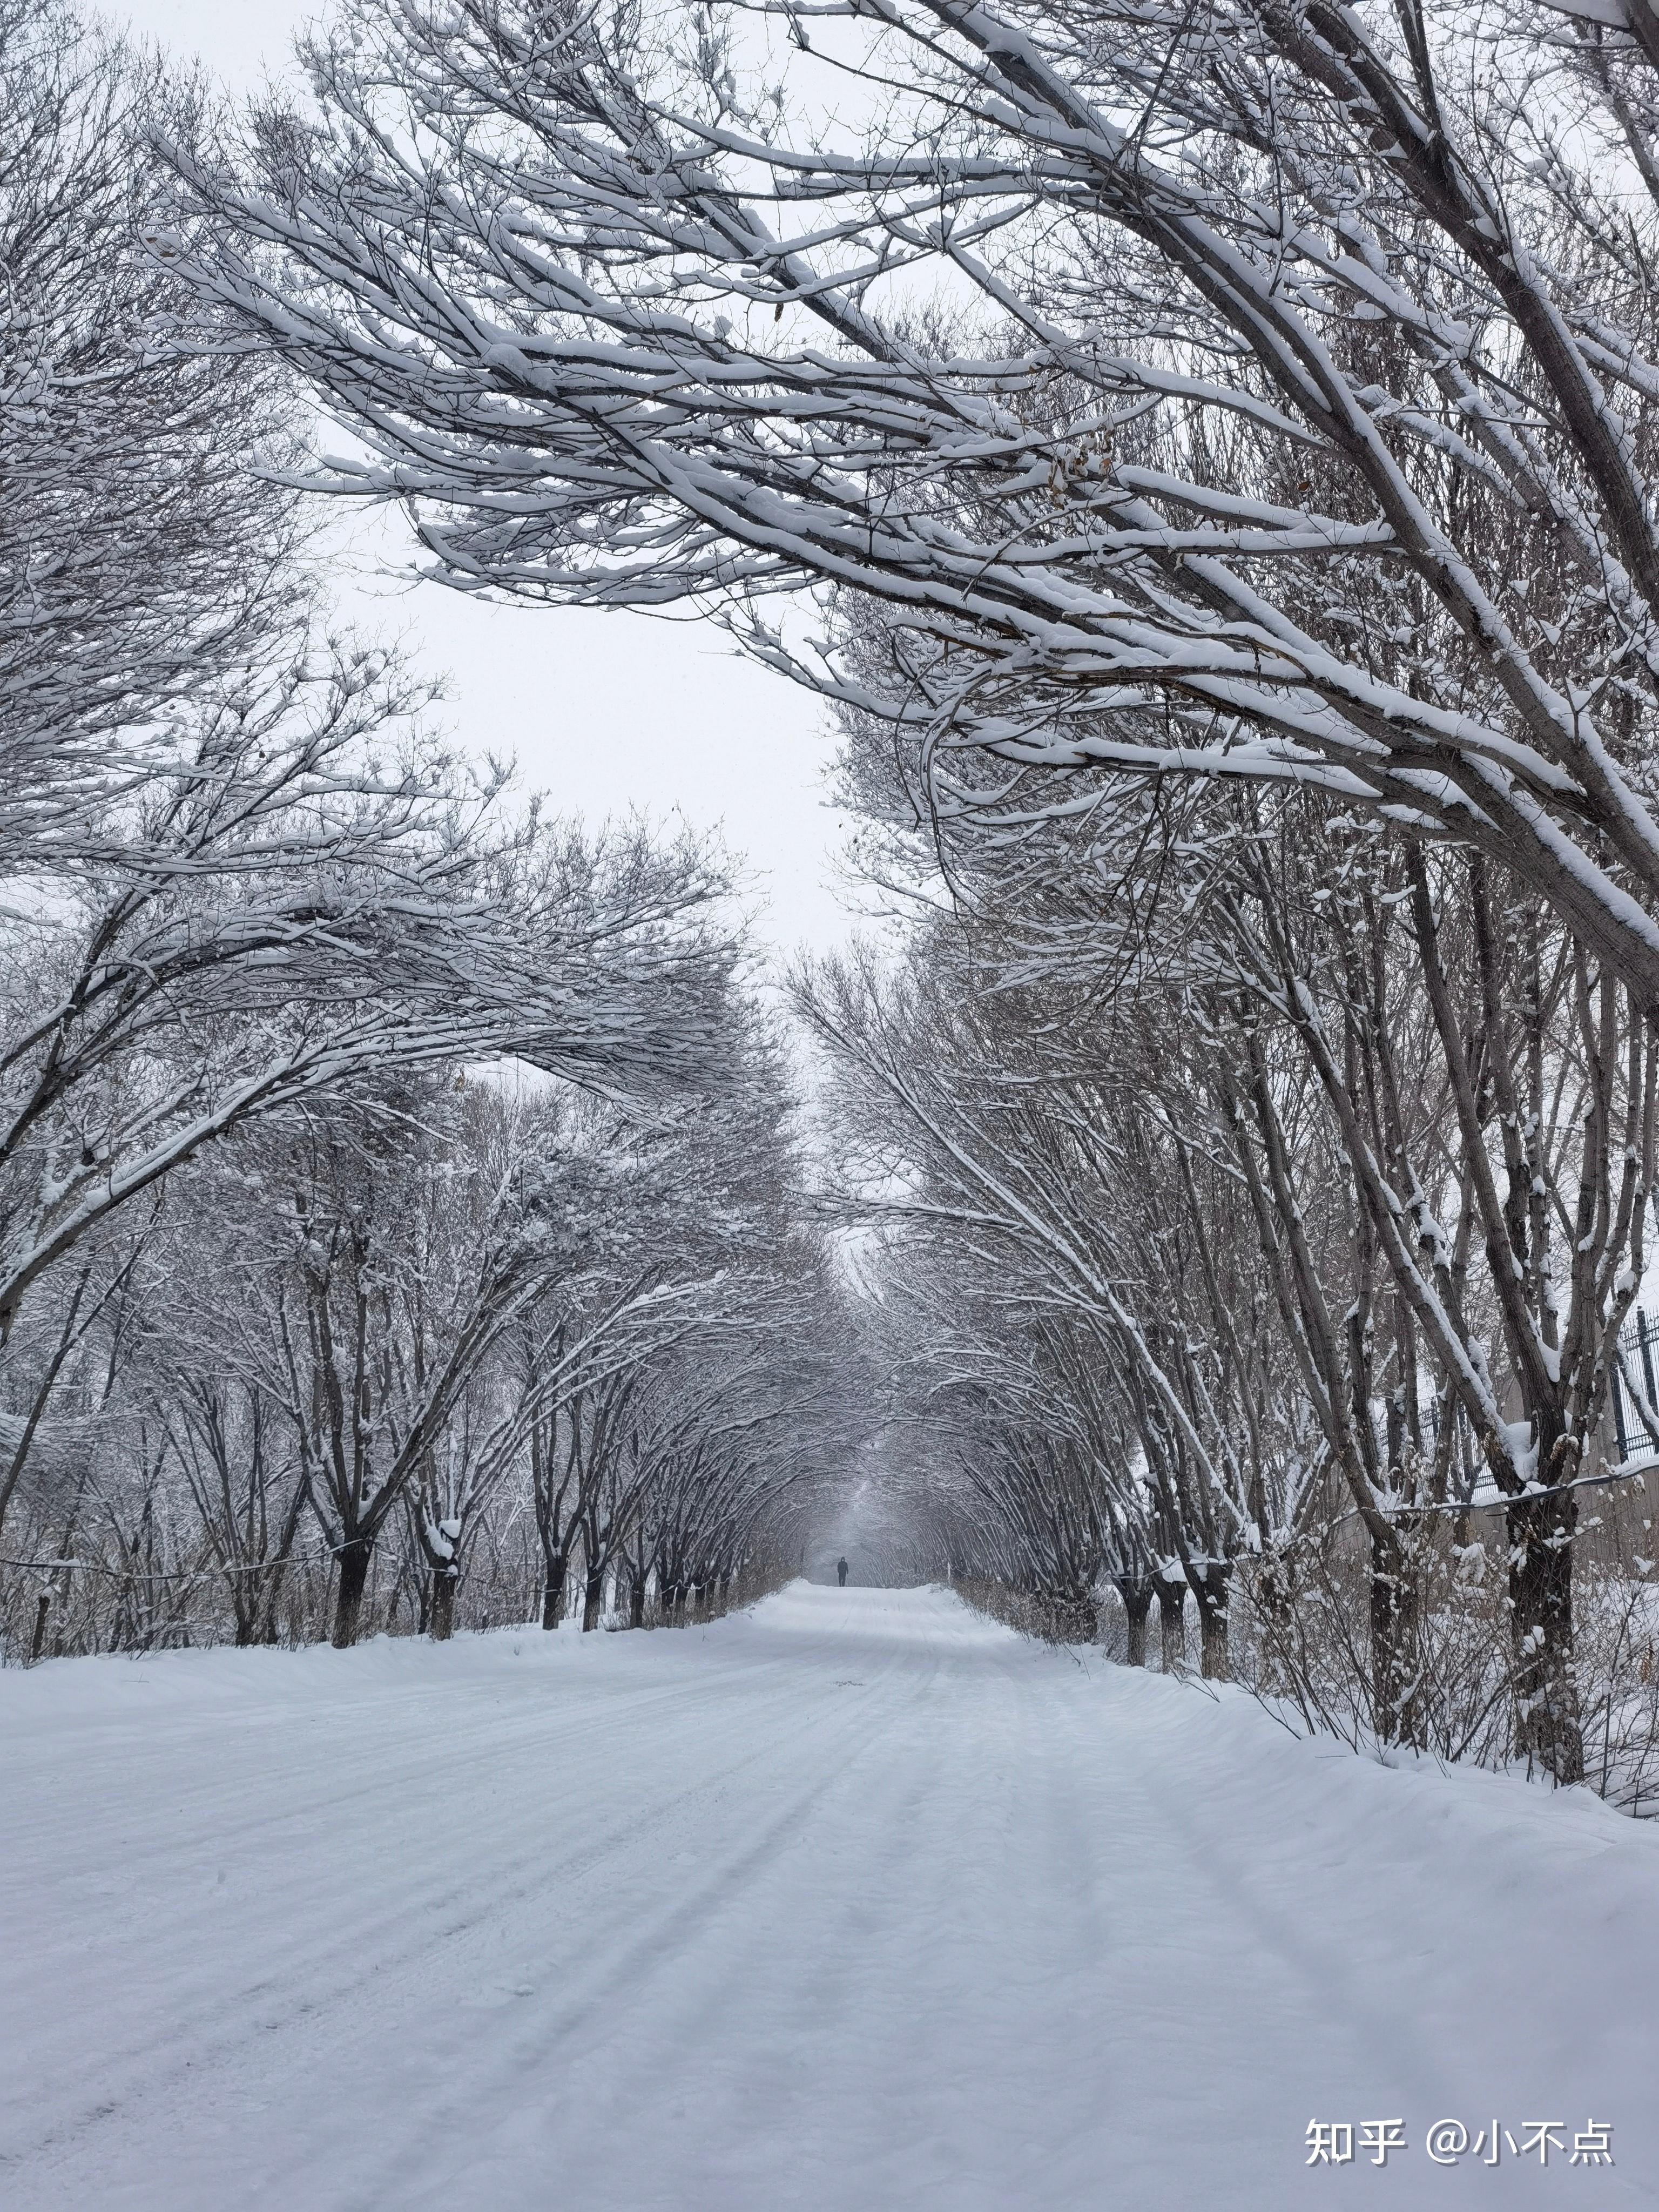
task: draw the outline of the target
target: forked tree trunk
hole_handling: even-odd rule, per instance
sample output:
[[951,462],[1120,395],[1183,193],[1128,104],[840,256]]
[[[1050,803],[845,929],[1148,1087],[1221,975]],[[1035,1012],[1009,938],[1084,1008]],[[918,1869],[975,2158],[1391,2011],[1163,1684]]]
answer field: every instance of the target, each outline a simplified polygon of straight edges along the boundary
[[1196,1571],[1195,1594],[1200,1620],[1200,1674],[1206,1680],[1230,1680],[1229,1603],[1231,1563],[1224,1560],[1208,1560]]
[[1296,1572],[1289,1544],[1280,1539],[1270,1541],[1256,1562],[1251,1575],[1250,1598],[1259,1626],[1260,1686],[1274,1695],[1290,1692],[1296,1679]]
[[604,1591],[604,1576],[602,1571],[597,1575],[590,1571],[585,1579],[582,1628],[584,1633],[596,1630],[599,1625],[602,1608]]
[[1372,1671],[1373,1724],[1379,1740],[1420,1748],[1421,1723],[1417,1682],[1420,1618],[1420,1589],[1417,1567],[1407,1536],[1392,1528],[1385,1540],[1372,1534],[1370,1587],[1370,1626]]
[[1516,1748],[1519,1754],[1535,1760],[1563,1786],[1583,1781],[1584,1768],[1581,1716],[1573,1659],[1572,1545],[1577,1516],[1576,1498],[1571,1493],[1511,1502],[1506,1510],[1506,1530],[1510,1550],[1509,1587],[1517,1706]]
[[562,1548],[547,1558],[543,1593],[542,1626],[544,1631],[556,1630],[563,1614],[568,1557]]
[[1184,1620],[1188,1588],[1184,1576],[1178,1580],[1158,1575],[1153,1577],[1160,1615],[1162,1670],[1167,1673],[1181,1671],[1185,1666]]
[[431,1579],[429,1634],[433,1641],[449,1641],[453,1632],[455,1605],[459,1577],[458,1568],[452,1565],[434,1569]]
[[1225,1604],[1217,1607],[1200,1601],[1199,1608],[1200,1626],[1200,1672],[1203,1679],[1224,1680],[1230,1679],[1229,1623]]
[[228,1577],[235,1621],[234,1641],[236,1648],[249,1648],[258,1643],[261,1626],[260,1584],[263,1579],[246,1573],[237,1573]]
[[373,1539],[358,1538],[343,1546],[338,1553],[338,1577],[335,1613],[331,1640],[335,1648],[344,1649],[354,1644],[358,1635],[362,1607],[373,1554]]
[[274,1562],[267,1585],[259,1640],[265,1646],[275,1646],[280,1641],[279,1610],[289,1562],[285,1553]]
[[1126,1576],[1114,1577],[1126,1611],[1127,1627],[1127,1664],[1144,1668],[1146,1663],[1148,1618],[1154,1595],[1153,1584],[1147,1578]]

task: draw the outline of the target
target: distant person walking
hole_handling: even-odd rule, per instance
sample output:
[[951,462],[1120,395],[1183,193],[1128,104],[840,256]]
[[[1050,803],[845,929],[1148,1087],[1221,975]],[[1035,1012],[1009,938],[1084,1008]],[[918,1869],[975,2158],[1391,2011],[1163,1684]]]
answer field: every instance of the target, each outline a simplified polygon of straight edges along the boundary
[[845,1587],[848,1572],[848,1561],[843,1557],[838,1560],[836,1568],[839,1586]]

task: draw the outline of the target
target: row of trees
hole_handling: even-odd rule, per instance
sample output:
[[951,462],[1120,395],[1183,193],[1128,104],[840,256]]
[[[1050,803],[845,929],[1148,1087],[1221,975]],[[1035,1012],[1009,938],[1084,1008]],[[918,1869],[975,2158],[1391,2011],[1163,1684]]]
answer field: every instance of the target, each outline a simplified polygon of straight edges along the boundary
[[[1178,18],[1131,1],[817,0],[595,12],[551,0],[347,0],[308,47],[309,100],[258,112],[232,155],[174,148],[196,232],[161,240],[193,290],[204,355],[251,342],[300,367],[366,448],[325,473],[339,493],[404,501],[436,572],[462,587],[606,605],[713,601],[756,653],[915,744],[930,801],[1006,830],[1064,817],[1101,769],[1303,786],[1474,847],[1548,903],[1646,1006],[1659,997],[1659,831],[1649,803],[1659,534],[1648,468],[1659,371],[1650,346],[1659,55],[1645,12],[1624,0],[1338,9],[1325,0],[1231,0]],[[801,590],[828,596],[829,633],[814,653],[767,609]]]
[[216,125],[204,89],[89,27],[70,6],[0,0],[0,437],[8,492],[0,544],[0,1569],[8,1656],[227,1633],[242,1641],[316,1632],[325,1602],[337,1643],[399,1606],[444,1636],[474,1574],[499,1609],[518,1547],[535,1568],[534,1607],[553,1626],[579,1556],[586,1626],[612,1578],[672,1613],[751,1565],[826,1464],[824,1360],[841,1322],[817,1252],[799,1220],[787,1070],[752,990],[721,855],[690,836],[560,823],[436,734],[428,693],[394,650],[339,633],[317,580],[315,502],[273,472],[295,447],[293,380],[252,353],[195,355],[177,343],[181,296],[164,246],[175,200],[159,143],[204,152]]
[[[464,589],[616,607],[697,604],[835,707],[866,876],[908,916],[884,949],[803,976],[797,998],[835,1067],[836,1206],[878,1233],[869,1301],[915,1482],[917,1542],[978,1578],[1033,1580],[1062,1612],[1115,1582],[1135,1656],[1157,1601],[1172,1657],[1190,1597],[1209,1673],[1242,1665],[1323,1720],[1348,1701],[1385,1740],[1516,1752],[1571,1782],[1654,1656],[1634,1560],[1585,1589],[1622,1328],[1642,1289],[1655,1170],[1659,824],[1656,813],[1655,55],[1640,9],[1240,0],[1181,19],[1136,6],[872,0],[599,13],[549,0],[348,0],[306,48],[307,89],[228,125],[38,12],[20,18],[9,94],[67,182],[36,205],[14,183],[8,369],[28,491],[6,642],[16,716],[15,1089],[0,1313],[30,1332],[14,1487],[75,1349],[142,1278],[130,1207],[153,1204],[158,1239],[234,1156],[271,1211],[218,1249],[254,1271],[244,1427],[276,1422],[349,1593],[393,1522],[442,1599],[493,1497],[520,1497],[552,1592],[579,1530],[585,1585],[617,1568],[634,1611],[692,1574],[674,1499],[754,1496],[823,1458],[866,1363],[779,1203],[732,1196],[777,1149],[777,1098],[705,852],[551,829],[435,747],[394,659],[330,643],[292,543],[316,491],[401,502],[438,578]],[[605,1165],[642,1219],[598,1256],[560,1247],[576,1182]],[[325,464],[284,443],[295,374],[353,440]],[[98,286],[52,240],[76,196],[107,210]],[[116,557],[135,453],[160,457],[138,562]],[[393,1238],[371,1219],[388,1146],[413,1181]],[[719,1328],[692,1359],[680,1331],[720,1266]],[[473,1079],[490,1061],[539,1072],[531,1108]],[[398,1411],[372,1453],[352,1442],[362,1394]],[[142,120],[143,154],[109,163],[118,112]],[[1609,1617],[1617,1629],[1592,1696],[1585,1654]]]
[[[1200,1620],[1203,1671],[1227,1674],[1237,1583],[1244,1584],[1248,1672],[1322,1711],[1356,1692],[1382,1737],[1454,1748],[1502,1708],[1512,1747],[1566,1780],[1586,1767],[1573,1571],[1580,1524],[1607,1533],[1614,1379],[1650,1418],[1642,1368],[1620,1345],[1644,1273],[1656,1158],[1652,1032],[1623,984],[1480,856],[1399,842],[1304,797],[1260,804],[1209,797],[1158,828],[1115,822],[1087,868],[1073,865],[1035,899],[1030,866],[981,869],[971,908],[918,926],[899,958],[831,963],[804,981],[799,1001],[838,1068],[843,1203],[893,1224],[881,1267],[897,1371],[951,1438],[936,1476],[937,1556],[1041,1593],[1074,1618],[1103,1577],[1117,1586],[1137,1661],[1155,1600],[1173,1653],[1189,1595]],[[1592,1607],[1623,1607],[1626,1690],[1652,1665],[1653,1623],[1631,1581],[1644,1540],[1629,1511],[1631,1543],[1608,1589],[1592,1576]],[[1335,1653],[1352,1680],[1337,1684],[1309,1639],[1338,1583],[1353,1579],[1366,1630]],[[1480,1662],[1460,1643],[1455,1686],[1447,1639],[1472,1604],[1498,1622]]]
[[778,1069],[750,1013],[734,1035],[728,1095],[659,1114],[462,1073],[332,1098],[302,1118],[269,1123],[178,1179],[130,1237],[109,1245],[96,1298],[41,1303],[59,1327],[49,1415],[36,1431],[9,1518],[8,1644],[17,1656],[190,1640],[351,1642],[368,1625],[450,1635],[457,1621],[562,1617],[680,1620],[780,1567],[817,1486],[832,1474],[839,1433],[826,1376],[842,1326],[838,1298],[797,1218]]
[[[1586,1769],[1574,1574],[1583,1483],[1597,1480],[1616,1344],[1643,1275],[1654,1166],[1653,1019],[1659,1010],[1655,288],[1659,47],[1634,0],[1466,8],[1238,0],[1176,16],[1125,0],[832,0],[598,13],[545,0],[350,0],[311,46],[306,101],[258,112],[229,152],[172,143],[182,214],[160,247],[196,302],[185,336],[206,363],[246,347],[297,366],[358,441],[313,477],[341,495],[402,500],[437,574],[462,587],[606,606],[699,602],[842,714],[867,870],[887,889],[950,890],[896,953],[808,979],[802,1005],[842,1070],[846,1189],[902,1218],[886,1305],[913,1333],[896,1351],[957,1425],[957,1507],[1076,1597],[1103,1566],[1119,1581],[1137,1644],[1153,1599],[1195,1598],[1211,1670],[1226,1664],[1238,1565],[1250,1560],[1256,1634],[1317,1703],[1297,1624],[1301,1549],[1340,1515],[1362,1546],[1369,1719],[1384,1737],[1445,1737],[1431,1655],[1478,1571],[1467,1515],[1486,1489],[1499,1501],[1503,1667],[1474,1667],[1521,1750],[1565,1781]],[[815,643],[780,607],[811,599]]]

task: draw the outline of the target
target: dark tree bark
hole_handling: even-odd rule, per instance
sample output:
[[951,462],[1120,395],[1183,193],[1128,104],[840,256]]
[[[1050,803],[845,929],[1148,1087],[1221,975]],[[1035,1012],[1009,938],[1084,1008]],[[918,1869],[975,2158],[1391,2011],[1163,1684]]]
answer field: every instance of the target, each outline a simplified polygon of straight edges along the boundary
[[585,1578],[582,1622],[582,1632],[591,1632],[599,1627],[604,1594],[604,1571],[596,1572],[589,1571]]
[[1231,1678],[1229,1641],[1229,1601],[1231,1562],[1212,1559],[1189,1571],[1200,1622],[1200,1673],[1205,1679],[1225,1680]]
[[266,1592],[258,1640],[264,1646],[276,1646],[280,1639],[278,1615],[282,1594],[290,1561],[284,1552],[273,1564],[266,1585]]
[[563,1616],[568,1561],[566,1552],[561,1547],[546,1553],[543,1595],[542,1626],[544,1631],[556,1630]]
[[451,1565],[434,1569],[431,1579],[428,1632],[433,1641],[450,1640],[453,1632],[455,1605],[459,1577],[458,1569]]
[[1570,1493],[1513,1502],[1507,1507],[1506,1530],[1510,1549],[1509,1588],[1516,1680],[1517,1753],[1537,1761],[1562,1785],[1583,1781],[1584,1771],[1581,1717],[1573,1660],[1572,1630],[1572,1544],[1577,1515],[1576,1497]]
[[1148,1618],[1154,1595],[1153,1584],[1148,1577],[1125,1575],[1113,1577],[1125,1607],[1127,1623],[1127,1664],[1143,1668],[1146,1664]]
[[1417,1693],[1417,1660],[1420,1614],[1420,1589],[1410,1546],[1397,1531],[1390,1531],[1386,1541],[1372,1534],[1370,1585],[1370,1639],[1372,1659],[1373,1725],[1380,1741],[1419,1747],[1422,1727]]
[[1185,1577],[1175,1577],[1155,1573],[1153,1578],[1160,1613],[1162,1667],[1165,1673],[1180,1671],[1185,1665],[1184,1620],[1188,1586]]
[[338,1580],[331,1642],[336,1649],[349,1648],[357,1639],[362,1601],[373,1556],[374,1539],[359,1538],[343,1545],[338,1553]]

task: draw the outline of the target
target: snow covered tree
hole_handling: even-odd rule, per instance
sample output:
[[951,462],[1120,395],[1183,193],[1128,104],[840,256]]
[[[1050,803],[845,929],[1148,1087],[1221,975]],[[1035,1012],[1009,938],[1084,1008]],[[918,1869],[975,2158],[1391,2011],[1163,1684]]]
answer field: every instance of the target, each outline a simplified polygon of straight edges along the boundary
[[[825,1294],[821,1255],[803,1219],[793,1129],[794,1106],[773,1024],[745,994],[734,994],[726,1006],[726,1048],[693,1105],[648,1121],[598,1111],[588,1119],[595,1201],[609,1219],[606,1261],[561,1324],[561,1343],[584,1328],[589,1334],[566,1387],[547,1405],[532,1440],[534,1508],[545,1565],[543,1625],[558,1626],[573,1555],[583,1558],[582,1626],[597,1626],[608,1579],[618,1574],[629,1583],[630,1625],[641,1625],[648,1585],[667,1618],[683,1612],[687,1589],[726,1583],[738,1568],[744,1532],[780,1485],[800,1479],[810,1412],[827,1394],[836,1302]],[[653,1295],[619,1310],[616,1324],[593,1316],[623,1279],[650,1281]]]
[[[1182,1138],[1156,1110],[1155,1062],[1121,1056],[1126,1031],[1068,1025],[1059,1000],[998,985],[983,949],[943,924],[898,974],[886,975],[868,954],[804,977],[799,1003],[842,1070],[848,1152],[840,1171],[857,1210],[899,1220],[963,1248],[994,1285],[985,1298],[1034,1358],[1030,1317],[1054,1312],[1090,1335],[1156,1501],[1162,1540],[1155,1556],[1190,1588],[1203,1624],[1206,1671],[1226,1672],[1229,1589],[1235,1559],[1258,1552],[1299,1505],[1301,1459],[1288,1445],[1272,1388],[1282,1367],[1231,1318],[1238,1286],[1222,1273],[1221,1209],[1189,1203]],[[1101,1431],[1100,1413],[1073,1394],[1079,1430]],[[1050,1342],[1035,1372],[1051,1371],[1060,1345]],[[960,1336],[945,1340],[957,1359]]]
[[[366,449],[320,471],[333,489],[405,502],[437,574],[460,587],[600,605],[718,605],[750,648],[912,742],[933,805],[1010,824],[1085,802],[1103,775],[1244,778],[1310,785],[1426,835],[1465,839],[1541,898],[1647,1008],[1659,1002],[1659,827],[1651,807],[1659,562],[1649,472],[1659,371],[1650,354],[1656,207],[1620,185],[1621,161],[1651,177],[1652,57],[1616,3],[1582,21],[1545,5],[1340,9],[1322,0],[1234,0],[1173,20],[1156,8],[853,0],[600,16],[538,0],[354,0],[308,51],[313,107],[255,117],[241,173],[177,153],[211,231],[182,254],[209,345],[257,341],[295,364]],[[829,594],[826,657],[790,643],[768,602],[798,591]]]
[[[1393,1521],[1458,1494],[1455,1439],[1468,1435],[1507,1508],[1509,1599],[1521,1748],[1566,1782],[1581,1778],[1583,1754],[1573,1678],[1571,1577],[1577,1479],[1596,1477],[1620,1334],[1643,1276],[1655,1172],[1655,1069],[1650,1028],[1617,975],[1474,857],[1392,853],[1339,831],[1320,850],[1304,835],[1270,866],[1254,842],[1240,871],[1249,888],[1222,929],[1233,948],[1218,957],[1306,1060],[1342,1173],[1353,1178],[1350,1269],[1320,1318],[1304,1227],[1317,1167],[1293,1165],[1279,1134],[1273,1080],[1259,1036],[1246,1043],[1251,1108],[1262,1164],[1240,1143],[1291,1328],[1325,1372],[1310,1392],[1380,1555],[1373,1603],[1417,1603]],[[1387,1698],[1402,1696],[1410,1672],[1402,1651],[1380,1670]],[[1380,1439],[1369,1413],[1374,1397],[1389,1407]],[[1227,1111],[1241,1133],[1246,1114],[1235,1098]],[[1339,1312],[1349,1352],[1337,1352]]]
[[59,841],[76,854],[109,828],[103,817],[179,751],[167,709],[192,702],[269,648],[275,605],[291,617],[305,587],[284,560],[301,531],[295,494],[248,470],[254,451],[287,444],[289,407],[270,368],[251,357],[184,359],[167,342],[178,288],[147,243],[167,215],[167,180],[149,138],[161,125],[196,143],[205,127],[202,88],[125,45],[64,0],[4,0],[0,9],[0,447],[8,492],[0,526],[0,862],[9,877],[46,866]]
[[11,126],[0,211],[9,307],[0,362],[0,462],[14,490],[0,533],[0,1340],[33,1289],[136,1199],[232,1132],[376,1076],[518,1058],[553,1074],[649,1091],[674,1063],[689,1073],[724,974],[721,869],[692,843],[626,830],[592,838],[509,805],[499,773],[474,773],[419,726],[422,690],[386,652],[334,638],[297,551],[295,496],[247,472],[251,447],[283,422],[268,368],[194,357],[166,341],[173,243],[155,229],[160,189],[149,136],[162,126],[204,142],[194,96],[56,5],[8,14],[0,100]]

